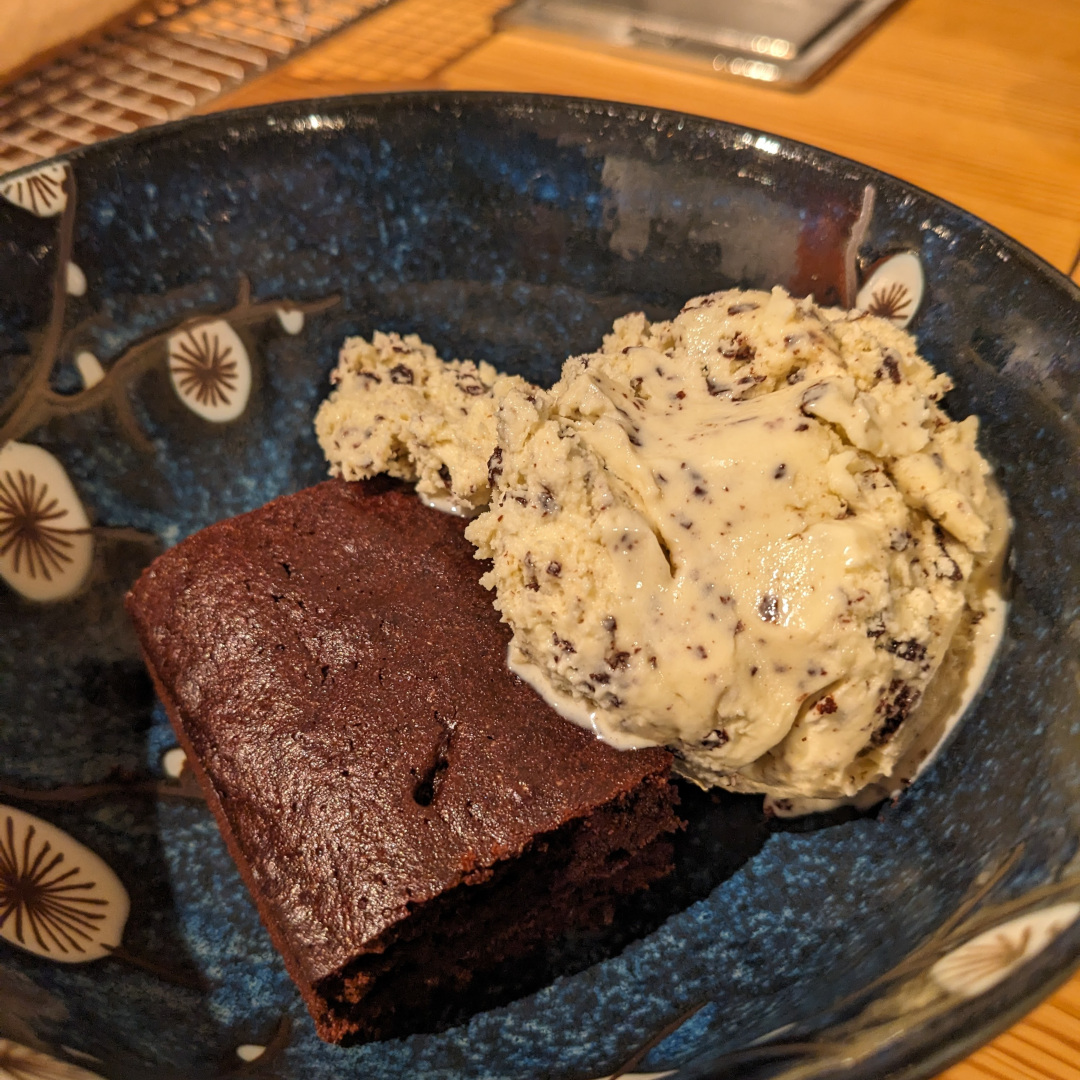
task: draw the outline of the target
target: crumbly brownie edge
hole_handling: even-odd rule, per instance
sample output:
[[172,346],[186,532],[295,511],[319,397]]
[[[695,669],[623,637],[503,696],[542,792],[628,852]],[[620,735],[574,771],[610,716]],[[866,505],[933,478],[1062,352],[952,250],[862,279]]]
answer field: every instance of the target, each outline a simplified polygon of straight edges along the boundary
[[[678,791],[665,774],[649,776],[635,789],[546,834],[538,835],[527,850],[498,864],[490,880],[461,885],[419,908],[413,918],[395,928],[394,939],[363,955],[314,986],[327,1008],[315,1019],[322,1038],[347,1044],[421,1031],[422,1016],[440,1014],[450,997],[507,960],[524,960],[567,931],[590,929],[608,922],[617,900],[649,886],[673,871],[672,834],[683,826],[674,809]],[[606,844],[580,844],[581,835],[597,828],[606,830]],[[427,995],[418,1001],[417,981],[429,983]],[[609,828],[624,815],[626,828]],[[513,921],[505,921],[505,912],[513,911]],[[446,935],[447,925],[458,932]]]
[[[252,869],[231,827],[228,816],[212,781],[203,768],[193,745],[185,729],[181,709],[161,680],[147,652],[140,644],[140,650],[158,696],[164,706],[174,732],[186,756],[186,767],[191,769],[214,817],[227,848],[255,905],[262,923],[283,960],[290,976],[300,991],[306,1007],[316,1022],[325,1004],[309,981],[287,938],[281,932],[265,910],[258,884]],[[142,627],[136,623],[140,636]]]

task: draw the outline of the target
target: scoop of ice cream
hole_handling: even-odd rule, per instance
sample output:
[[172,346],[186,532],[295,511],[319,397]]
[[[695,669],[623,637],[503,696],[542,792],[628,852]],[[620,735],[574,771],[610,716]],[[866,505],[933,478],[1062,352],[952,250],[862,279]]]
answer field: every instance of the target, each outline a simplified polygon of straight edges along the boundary
[[977,420],[951,421],[936,404],[951,384],[918,356],[911,338],[882,319],[819,308],[774,291],[717,293],[691,301],[673,321],[650,324],[639,313],[618,321],[599,352],[570,359],[552,391],[508,385],[497,410],[497,446],[490,463],[492,503],[466,533],[494,568],[482,579],[513,632],[512,663],[550,700],[618,746],[664,744],[675,748],[681,772],[702,784],[812,798],[844,797],[889,774],[915,732],[910,719],[964,619],[980,614],[979,572],[1000,556],[1007,520],[976,446]]
[[314,427],[333,474],[349,480],[366,479],[383,472],[416,483],[418,494],[441,508],[468,514],[487,503],[490,495],[487,464],[496,444],[495,414],[499,402],[511,388],[528,393],[528,385],[520,377],[498,374],[491,365],[464,360],[442,361],[433,348],[414,335],[405,336],[376,332],[370,341],[352,337],[345,342],[330,381],[337,387],[319,409]]

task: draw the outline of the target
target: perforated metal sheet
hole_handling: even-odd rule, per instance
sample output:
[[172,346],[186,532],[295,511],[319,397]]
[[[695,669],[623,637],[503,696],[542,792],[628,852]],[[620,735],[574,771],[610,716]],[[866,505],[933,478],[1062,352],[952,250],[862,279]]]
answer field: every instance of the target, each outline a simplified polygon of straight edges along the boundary
[[72,148],[189,114],[207,102],[365,14],[385,5],[389,0],[159,0],[135,11],[125,23],[0,90],[0,174]]

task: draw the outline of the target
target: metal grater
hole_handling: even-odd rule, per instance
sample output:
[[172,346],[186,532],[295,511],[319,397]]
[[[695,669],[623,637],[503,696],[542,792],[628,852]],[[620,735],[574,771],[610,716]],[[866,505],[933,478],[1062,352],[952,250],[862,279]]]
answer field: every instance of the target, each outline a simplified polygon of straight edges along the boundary
[[133,12],[126,21],[0,90],[0,174],[99,140],[188,115],[210,100],[279,64],[289,56],[385,4],[389,0],[157,0]]

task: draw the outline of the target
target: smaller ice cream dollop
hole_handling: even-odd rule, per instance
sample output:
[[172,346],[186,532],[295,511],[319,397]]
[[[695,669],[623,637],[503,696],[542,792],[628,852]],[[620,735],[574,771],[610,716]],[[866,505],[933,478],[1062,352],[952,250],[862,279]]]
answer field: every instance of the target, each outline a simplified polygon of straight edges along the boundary
[[487,463],[494,446],[496,409],[509,390],[529,388],[522,378],[498,373],[491,365],[464,360],[442,361],[433,348],[414,335],[376,332],[370,342],[360,338],[347,338],[331,380],[337,388],[322,405],[316,417],[316,433],[334,474],[353,481],[384,473],[416,483],[418,495],[437,508],[468,515],[490,498]]
[[[1007,533],[1007,515],[976,446],[977,420],[951,421],[937,404],[952,384],[920,358],[909,335],[865,313],[826,310],[777,289],[767,292],[728,291],[692,300],[671,322],[649,323],[640,313],[620,319],[597,353],[570,358],[550,391],[489,374],[484,383],[489,400],[458,432],[446,404],[456,369],[424,383],[430,394],[408,415],[446,414],[438,436],[391,457],[398,474],[424,482],[437,475],[456,504],[485,509],[466,533],[493,567],[482,579],[512,632],[511,665],[561,711],[619,746],[667,745],[675,750],[680,771],[698,783],[789,798],[844,798],[891,775],[929,718],[918,707],[944,660],[984,613]],[[343,460],[350,439],[324,440],[333,472],[368,475]],[[341,410],[341,392],[323,408]],[[380,417],[393,411],[379,398]]]

